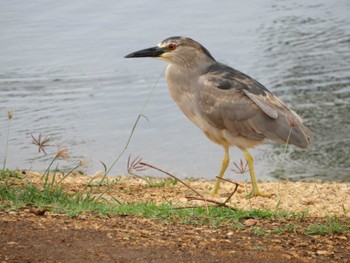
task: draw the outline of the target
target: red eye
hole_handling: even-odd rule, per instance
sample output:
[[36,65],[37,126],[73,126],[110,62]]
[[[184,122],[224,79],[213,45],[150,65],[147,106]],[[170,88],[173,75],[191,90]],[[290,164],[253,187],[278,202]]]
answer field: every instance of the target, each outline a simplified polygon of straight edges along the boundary
[[168,47],[169,50],[172,51],[176,49],[176,45],[174,44],[169,44]]

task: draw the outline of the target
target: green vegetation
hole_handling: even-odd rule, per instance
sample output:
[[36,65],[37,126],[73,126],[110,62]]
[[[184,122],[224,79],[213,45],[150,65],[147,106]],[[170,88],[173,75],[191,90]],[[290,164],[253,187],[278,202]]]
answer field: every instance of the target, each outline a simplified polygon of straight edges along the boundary
[[267,234],[266,230],[263,229],[259,227],[252,227],[252,231],[255,235],[260,236],[266,236]]
[[263,246],[256,246],[253,248],[257,251],[267,251],[268,250],[267,247]]
[[64,187],[53,180],[51,182],[44,179],[43,185],[39,187],[30,182],[28,183],[24,182],[19,184],[13,180],[13,177],[9,177],[6,173],[1,173],[0,196],[0,208],[8,210],[16,210],[24,207],[31,206],[38,208],[44,208],[51,212],[64,213],[70,216],[76,215],[85,211],[95,211],[100,214],[105,214],[109,212],[113,212],[117,209],[107,203],[103,202],[96,202],[97,196],[93,195],[91,189],[72,194],[66,192]]
[[293,233],[297,232],[298,227],[295,225],[288,223],[288,224],[277,229],[271,231],[271,234],[283,234],[287,232],[295,232]]
[[141,177],[138,177],[143,180],[147,183],[147,187],[152,188],[160,188],[164,187],[168,185],[175,186],[177,183],[178,182],[174,179],[162,180],[158,180],[160,179],[149,176],[145,176]]
[[113,180],[110,184],[106,185],[106,181],[102,186],[96,186],[90,183],[81,191],[70,193],[61,184],[62,180],[57,180],[54,174],[45,176],[42,180],[42,184],[38,186],[30,182],[25,182],[16,171],[1,172],[0,196],[1,208],[8,210],[14,210],[25,207],[29,205],[39,208],[44,207],[53,212],[65,213],[71,216],[77,215],[83,212],[92,212],[103,216],[109,213],[120,215],[129,215],[146,217],[152,219],[161,219],[169,221],[178,221],[188,224],[208,224],[216,226],[223,222],[228,223],[237,224],[241,220],[252,218],[269,219],[284,219],[299,216],[297,214],[286,212],[275,212],[257,209],[245,210],[238,209],[233,210],[226,207],[214,206],[209,206],[207,211],[205,207],[200,207],[179,209],[171,203],[166,203],[159,205],[147,202],[135,203],[126,203],[116,200],[107,201],[107,199],[103,198],[103,194],[109,186],[116,184],[118,180]]
[[[325,220],[319,220],[310,225],[303,223],[307,218],[304,213],[293,213],[285,211],[275,211],[259,209],[247,209],[249,210],[238,209],[234,210],[223,206],[209,206],[208,210],[204,207],[180,208],[169,202],[158,205],[150,202],[129,203],[118,200],[114,198],[108,200],[104,196],[113,185],[118,184],[118,180],[105,181],[101,185],[90,182],[82,190],[75,192],[69,192],[62,183],[62,179],[58,180],[54,173],[47,173],[42,179],[40,184],[31,182],[16,171],[0,171],[0,209],[8,211],[31,207],[55,213],[61,213],[70,216],[76,216],[80,214],[89,214],[92,216],[131,216],[144,217],[153,220],[160,220],[170,222],[177,222],[185,224],[198,225],[208,225],[212,227],[217,227],[223,224],[233,228],[248,229],[255,235],[259,236],[278,235],[288,232],[293,233],[301,233],[311,235],[350,234],[348,222],[340,218],[330,217]],[[244,223],[246,219],[256,219],[263,224],[250,227],[246,227]],[[269,226],[275,222],[280,222],[279,228],[274,229]],[[67,179],[67,174],[62,177]],[[167,181],[163,184],[169,184]]]
[[340,234],[345,233],[350,234],[350,222],[343,222],[338,219],[340,218],[334,217],[328,217],[326,221],[326,222],[321,223],[313,224],[309,226],[305,229],[305,233],[311,235],[323,235]]
[[[7,129],[5,153],[4,160],[0,174],[0,210],[11,211],[25,208],[41,210],[43,215],[45,212],[60,213],[70,216],[76,216],[83,213],[100,216],[134,216],[143,217],[153,220],[160,220],[195,225],[207,225],[214,227],[224,224],[232,228],[243,229],[250,229],[254,235],[261,236],[283,234],[287,232],[300,233],[311,235],[350,234],[350,222],[334,217],[329,217],[326,221],[322,218],[310,225],[305,224],[306,213],[294,213],[285,211],[261,209],[233,209],[224,203],[219,203],[206,207],[178,207],[174,204],[165,200],[161,205],[149,202],[138,202],[130,203],[106,194],[120,182],[118,178],[112,180],[107,177],[109,170],[103,162],[105,170],[102,179],[96,180],[92,177],[84,186],[73,192],[62,183],[82,166],[81,161],[71,169],[64,172],[59,170],[57,165],[54,165],[58,159],[68,159],[68,150],[64,147],[59,149],[53,157],[44,173],[34,181],[24,173],[6,169],[7,152],[11,120],[14,112],[9,111],[8,116],[9,123]],[[139,177],[148,183],[143,187],[150,188],[175,187],[179,181],[194,192],[199,194],[183,182],[170,174],[173,179],[155,180],[151,177]],[[39,135],[36,139],[33,135],[32,143],[38,147],[38,152],[46,154],[45,148],[50,146],[51,138]],[[129,172],[145,169],[144,165],[139,157],[127,164]],[[255,219],[261,223],[250,227],[245,224],[246,219]],[[133,189],[121,189],[118,191],[132,193]],[[270,227],[274,222],[278,222],[279,228]],[[263,250],[263,247],[256,247],[257,250]],[[243,163],[240,167],[244,170]]]

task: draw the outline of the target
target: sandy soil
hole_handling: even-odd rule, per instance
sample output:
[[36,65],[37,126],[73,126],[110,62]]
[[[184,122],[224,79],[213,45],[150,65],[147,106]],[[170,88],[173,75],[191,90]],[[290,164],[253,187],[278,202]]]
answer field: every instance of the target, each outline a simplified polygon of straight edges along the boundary
[[[251,183],[239,182],[240,185],[228,204],[233,207],[244,208],[253,208],[283,210],[297,212],[307,212],[308,215],[316,217],[334,215],[350,215],[350,183],[324,182],[259,182],[260,190],[266,193],[277,195],[269,199],[260,197],[247,200],[246,196],[250,191]],[[109,177],[110,181],[115,181],[115,187],[105,196],[111,195],[123,201],[135,202],[148,201],[161,204],[165,200],[171,201],[179,205],[188,205],[203,204],[203,202],[188,201],[186,196],[196,196],[195,193],[180,183],[174,185],[166,182],[164,187],[147,187],[148,183],[144,180],[136,177],[126,176],[120,176],[116,177]],[[184,180],[184,182],[193,188],[205,197],[210,198],[209,192],[214,182],[202,179]],[[91,177],[76,175],[65,180],[65,184],[72,189],[79,190],[80,187],[87,184]],[[214,199],[218,201],[224,201],[236,186],[228,182],[222,182],[219,194]],[[150,180],[155,186],[161,179],[154,178]],[[97,182],[103,176],[97,173],[95,176]]]

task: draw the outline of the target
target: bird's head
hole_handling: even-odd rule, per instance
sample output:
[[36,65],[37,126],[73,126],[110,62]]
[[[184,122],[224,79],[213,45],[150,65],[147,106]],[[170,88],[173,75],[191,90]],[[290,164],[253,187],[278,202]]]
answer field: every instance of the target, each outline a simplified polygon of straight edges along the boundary
[[182,36],[178,36],[174,37],[171,37],[164,40],[155,47],[145,49],[128,54],[125,58],[150,57],[163,59],[172,64],[175,64],[186,67],[192,67],[202,63],[210,62],[215,62],[215,59],[211,55],[207,49],[197,42],[189,38]]

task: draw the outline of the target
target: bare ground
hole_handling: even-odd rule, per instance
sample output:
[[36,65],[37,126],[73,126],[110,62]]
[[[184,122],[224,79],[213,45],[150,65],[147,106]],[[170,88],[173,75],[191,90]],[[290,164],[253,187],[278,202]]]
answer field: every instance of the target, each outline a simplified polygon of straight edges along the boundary
[[[167,262],[337,262],[350,262],[350,237],[345,234],[323,235],[310,236],[298,231],[289,231],[279,234],[257,235],[248,223],[245,229],[238,229],[226,224],[215,227],[205,225],[197,226],[153,220],[131,216],[117,216],[101,217],[89,214],[83,214],[73,218],[49,212],[39,215],[26,207],[18,211],[0,212],[0,262]],[[342,216],[347,218],[350,207],[350,183],[314,183],[269,182],[259,184],[265,192],[274,192],[277,196],[270,199],[257,198],[246,200],[246,186],[240,187],[229,203],[230,207],[251,208],[265,208],[298,212],[306,212],[310,215],[295,224],[306,226],[327,219],[323,217],[330,215]],[[157,187],[151,187],[141,179],[129,177],[119,177],[108,194],[124,202],[137,202],[152,201],[158,203],[171,201],[181,206],[203,205],[203,202],[188,202],[185,196],[194,195],[190,190],[178,183],[174,185],[170,183]],[[66,180],[65,184],[70,191],[78,191],[89,181],[89,177],[77,175]],[[254,222],[254,227],[258,226],[268,230],[277,229],[294,222],[264,220],[260,219]],[[206,196],[212,183],[204,180],[186,180],[187,183]],[[224,183],[217,200],[224,200],[227,193],[232,191],[232,184]],[[33,173],[30,177],[35,178],[39,176]]]

